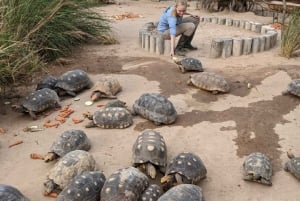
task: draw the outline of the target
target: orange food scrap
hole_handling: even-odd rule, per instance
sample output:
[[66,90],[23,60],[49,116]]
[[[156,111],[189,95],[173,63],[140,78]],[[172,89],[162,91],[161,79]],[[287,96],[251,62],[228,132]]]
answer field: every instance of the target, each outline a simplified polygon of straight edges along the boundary
[[55,198],[59,195],[58,194],[53,192],[51,193],[44,192],[44,196],[51,197],[51,198]]
[[73,117],[72,120],[75,124],[76,124],[80,123],[84,120],[76,117]]
[[97,107],[103,107],[105,105],[103,104],[97,104]]
[[62,112],[60,112],[60,114],[58,116],[65,118],[69,117],[74,111],[73,109],[68,108],[68,109]]
[[39,159],[44,160],[44,157],[40,154],[35,153],[31,153],[30,156],[31,159]]
[[48,121],[44,122],[43,126],[47,128],[52,127],[56,127],[57,128],[60,124],[57,122],[51,122],[51,120],[46,120]]
[[9,149],[10,148],[17,145],[24,143],[22,142],[24,141],[20,140],[18,141],[17,141],[9,145]]
[[271,24],[271,27],[277,30],[281,30],[282,28],[282,24],[278,23],[273,23],[275,24]]
[[5,129],[4,129],[0,127],[0,133],[3,134],[5,133]]
[[67,120],[63,117],[57,116],[56,115],[55,120],[60,122],[61,124],[65,122]]

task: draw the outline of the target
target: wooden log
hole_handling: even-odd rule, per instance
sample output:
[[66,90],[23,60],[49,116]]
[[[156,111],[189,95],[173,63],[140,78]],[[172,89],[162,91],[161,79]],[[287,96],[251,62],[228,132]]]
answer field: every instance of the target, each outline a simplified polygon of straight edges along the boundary
[[268,26],[270,25],[263,25],[261,28],[261,34],[265,34],[267,29],[272,27]]
[[240,20],[240,28],[245,29],[246,20]]
[[139,31],[139,37],[138,44],[139,42],[139,47],[143,48],[143,31],[141,28]]
[[219,38],[214,38],[216,39],[212,39],[211,47],[210,52],[210,57],[213,58],[217,58],[221,57],[223,48],[223,44],[224,42],[223,40]]
[[229,18],[226,18],[226,24],[225,22],[226,26],[232,26],[233,22],[233,20]]
[[239,37],[235,37],[233,38],[233,42],[232,55],[234,56],[238,56],[242,55],[243,51],[243,39]]
[[156,44],[157,34],[154,33],[150,35],[150,51],[151,53],[155,53],[156,51]]
[[243,47],[243,55],[247,55],[251,53],[252,51],[252,38],[250,37],[244,37],[243,40],[244,40]]
[[235,27],[239,27],[240,25],[240,20],[233,20],[233,26]]
[[252,44],[252,53],[256,53],[260,51],[260,40],[258,36],[257,37],[253,37]]
[[214,24],[218,24],[218,18],[216,17],[212,17],[211,20],[212,23]]
[[264,48],[265,51],[270,49],[271,45],[271,35],[266,34],[263,36],[267,37],[265,39],[265,50]]
[[227,58],[231,56],[232,56],[233,40],[232,38],[222,38],[223,42],[222,57],[223,58]]
[[141,46],[144,50],[145,46],[146,35],[144,30],[142,33],[142,46]]
[[275,46],[277,42],[277,38],[278,34],[277,31],[269,31],[265,34],[270,35],[271,35],[270,42],[270,48],[274,47]]
[[246,21],[245,24],[245,29],[247,30],[251,30],[251,28],[252,22],[248,21]]
[[161,34],[160,33],[157,37],[156,42],[156,54],[158,55],[162,55],[164,52],[164,40]]
[[256,33],[261,33],[262,24],[260,23],[255,23],[253,24],[252,25],[252,31]]
[[211,17],[204,17],[204,22],[209,23],[211,23]]
[[144,49],[147,51],[151,50],[150,49],[150,34],[151,33],[148,32],[144,33],[145,37],[145,44]]
[[170,55],[171,47],[170,40],[164,40],[164,54],[165,56],[169,56]]
[[261,52],[265,50],[265,46],[266,38],[264,35],[260,35],[259,37],[260,43],[260,50],[259,51]]
[[218,20],[218,24],[221,25],[225,25],[226,21],[226,18],[219,18]]

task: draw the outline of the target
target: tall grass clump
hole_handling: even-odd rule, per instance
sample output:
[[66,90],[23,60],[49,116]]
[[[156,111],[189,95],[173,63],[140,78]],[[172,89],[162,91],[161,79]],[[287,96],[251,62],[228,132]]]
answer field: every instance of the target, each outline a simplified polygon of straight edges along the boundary
[[73,48],[89,40],[94,39],[104,44],[113,43],[114,39],[111,36],[111,29],[109,25],[109,21],[100,15],[89,9],[90,3],[86,0],[2,0],[0,2],[0,87],[11,83],[24,76],[27,77],[35,70],[44,66],[48,62],[57,59],[58,57],[70,54]]
[[300,49],[300,10],[297,10],[291,14],[288,26],[284,31],[282,36],[281,47],[281,55],[285,57],[290,58],[294,52]]

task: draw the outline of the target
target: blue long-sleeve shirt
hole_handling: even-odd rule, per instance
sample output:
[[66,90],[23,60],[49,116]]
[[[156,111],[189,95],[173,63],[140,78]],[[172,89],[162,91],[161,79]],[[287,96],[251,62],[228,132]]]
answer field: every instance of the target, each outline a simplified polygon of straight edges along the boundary
[[157,31],[160,33],[162,33],[167,30],[170,29],[170,35],[176,36],[176,26],[181,23],[182,23],[182,17],[177,17],[172,15],[172,11],[176,8],[173,6],[171,6],[167,8],[166,9],[162,14],[160,17],[159,22],[157,27]]

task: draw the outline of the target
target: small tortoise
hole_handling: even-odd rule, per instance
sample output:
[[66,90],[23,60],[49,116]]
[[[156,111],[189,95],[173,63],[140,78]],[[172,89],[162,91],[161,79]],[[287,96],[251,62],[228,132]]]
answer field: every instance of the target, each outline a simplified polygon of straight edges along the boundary
[[254,152],[247,156],[243,164],[244,173],[243,175],[243,179],[247,181],[252,181],[267,185],[272,185],[271,181],[272,173],[272,167],[269,158],[265,155],[259,152]]
[[96,171],[86,171],[81,174],[73,178],[70,182],[57,197],[56,201],[99,201],[100,199],[100,194],[103,186],[106,179],[104,174],[102,172]]
[[204,164],[200,158],[200,157],[190,152],[183,152],[181,153],[180,153],[172,159],[170,163],[168,164],[165,176],[161,178],[161,182],[163,186],[164,190],[166,190],[172,187],[182,183],[187,184],[196,184],[202,179],[206,177],[207,171],[207,170]]
[[19,190],[12,186],[3,184],[0,184],[0,201],[29,201],[29,199],[24,196]]
[[133,119],[131,114],[126,108],[118,107],[109,107],[107,108],[103,108],[97,111],[95,111],[93,115],[89,115],[88,118],[92,121],[84,127],[87,127],[85,128],[98,127],[106,129],[116,128],[121,129],[126,128],[132,125],[133,123]]
[[47,76],[46,78],[38,83],[36,89],[37,90],[45,88],[48,88],[54,90],[55,88],[55,86],[58,80],[56,77],[52,76]]
[[145,93],[141,95],[139,99],[137,99],[133,105],[133,109],[132,113],[134,114],[138,114],[144,118],[154,122],[155,125],[167,124],[171,124],[174,123],[177,117],[177,113],[172,103],[165,97],[160,94],[156,93]]
[[32,119],[36,120],[37,118],[36,113],[39,113],[44,111],[50,108],[55,107],[59,108],[61,107],[59,103],[59,98],[56,92],[53,90],[46,88],[45,88],[33,92],[24,99],[21,105],[13,105],[12,108],[19,112],[25,113],[29,113],[32,118]]
[[146,130],[137,138],[134,144],[132,149],[133,151],[133,166],[145,171],[152,179],[155,179],[156,175],[156,168],[157,168],[163,173],[165,173],[165,169],[167,165],[167,150],[165,142],[163,138],[160,134],[159,132],[152,130]]
[[120,107],[127,108],[126,104],[127,103],[123,101],[116,99],[118,100],[112,100],[108,102],[105,104],[105,108],[112,107]]
[[158,200],[159,201],[205,201],[205,199],[202,190],[199,186],[192,184],[181,184],[172,188],[162,195]]
[[202,73],[197,73],[190,75],[190,78],[187,83],[189,85],[193,85],[198,88],[205,90],[210,91],[214,94],[218,94],[220,92],[226,93],[229,92],[230,88],[230,87],[226,80],[221,76],[215,73],[211,72],[200,72]]
[[155,184],[151,184],[143,193],[141,197],[140,201],[157,201],[162,194],[163,194],[163,190],[162,189],[159,185]]
[[100,99],[101,98],[110,98],[114,99],[118,97],[114,96],[122,90],[122,89],[120,84],[118,80],[115,78],[111,76],[104,76],[97,80],[92,90],[91,99],[92,101],[96,101]]
[[74,97],[76,96],[76,93],[81,91],[84,89],[90,89],[92,86],[92,82],[86,72],[85,72],[81,70],[77,69],[75,70],[67,71],[59,77],[57,82],[55,86],[56,91],[57,91],[59,96],[63,96],[67,94]]
[[291,81],[288,85],[287,90],[283,91],[282,93],[283,95],[290,94],[300,97],[300,79],[295,79]]
[[126,168],[120,169],[113,173],[105,182],[101,192],[101,201],[136,201],[140,199],[142,195],[142,194],[149,185],[148,177],[136,168],[132,167],[130,167]]
[[288,156],[290,159],[289,161],[285,163],[284,170],[291,173],[292,174],[299,180],[300,180],[300,157],[296,157],[291,153],[288,152]]
[[81,150],[75,150],[68,153],[59,160],[55,165],[48,173],[46,181],[44,183],[45,191],[45,195],[47,195],[51,193],[56,193],[60,191],[65,188],[74,177],[80,174],[85,171],[94,171],[95,169],[95,161],[92,155],[89,153],[85,151]]
[[199,60],[194,58],[188,57],[189,58],[185,58],[181,60],[177,58],[173,58],[175,63],[176,63],[179,69],[182,73],[185,73],[187,71],[196,71],[203,72],[203,69],[202,64]]
[[60,157],[62,157],[71,151],[76,150],[83,150],[87,151],[89,150],[91,146],[90,141],[84,131],[71,129],[64,132],[59,136],[56,139],[53,143],[50,149],[50,151],[44,158],[45,162],[48,162],[56,159]]

